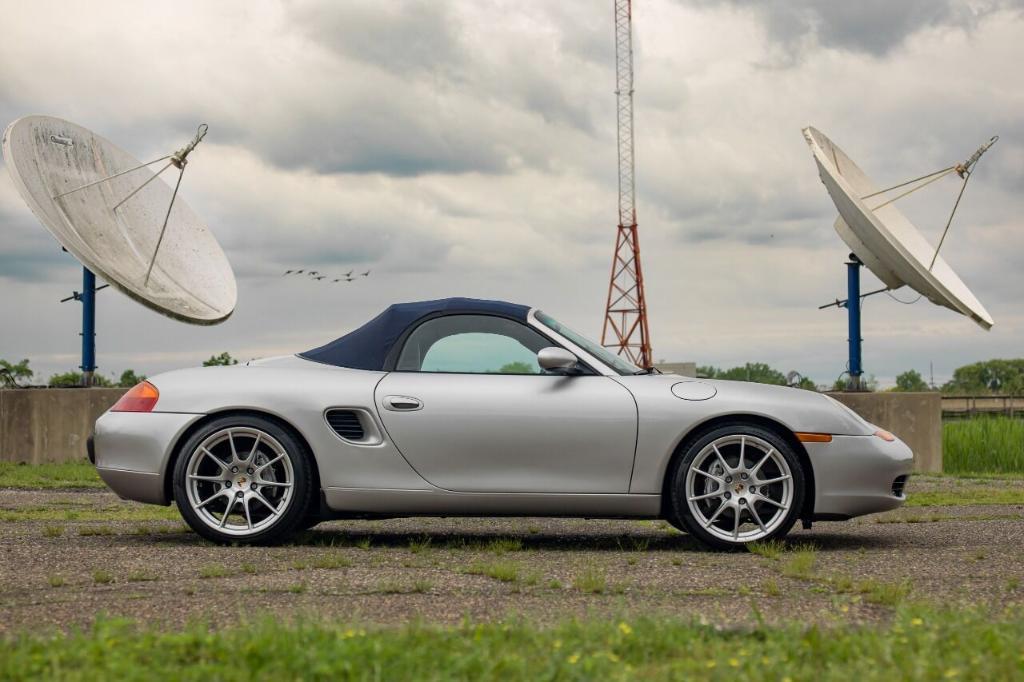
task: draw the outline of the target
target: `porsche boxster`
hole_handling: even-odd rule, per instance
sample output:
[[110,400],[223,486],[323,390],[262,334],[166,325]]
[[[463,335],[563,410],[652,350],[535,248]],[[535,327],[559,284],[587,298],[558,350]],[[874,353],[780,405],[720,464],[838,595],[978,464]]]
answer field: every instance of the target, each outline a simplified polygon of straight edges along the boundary
[[811,391],[752,383],[695,379],[638,368],[535,308],[496,301],[458,298],[393,305],[361,327],[313,350],[231,366],[184,369],[157,375],[133,387],[97,421],[88,451],[104,482],[122,498],[161,505],[176,504],[187,523],[201,536],[220,543],[275,543],[326,519],[413,516],[542,516],[664,519],[710,546],[728,548],[787,535],[796,521],[839,520],[895,508],[904,502],[904,487],[912,468],[912,452],[899,438],[871,424],[831,397]]

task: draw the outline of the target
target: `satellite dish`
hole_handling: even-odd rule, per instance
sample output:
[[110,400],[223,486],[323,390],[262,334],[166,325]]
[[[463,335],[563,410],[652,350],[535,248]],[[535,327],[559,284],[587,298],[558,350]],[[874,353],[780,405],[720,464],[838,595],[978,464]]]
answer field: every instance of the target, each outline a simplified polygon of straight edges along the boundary
[[[194,324],[208,325],[220,323],[231,315],[237,303],[237,288],[232,268],[213,234],[177,194],[181,176],[180,172],[174,190],[157,177],[172,164],[183,173],[188,155],[205,134],[205,125],[188,146],[145,165],[103,137],[68,121],[46,116],[27,116],[12,122],[3,135],[3,153],[16,188],[41,223],[86,268],[143,305],[175,319]],[[149,167],[161,161],[167,162],[155,174]]]
[[[836,231],[860,261],[865,265],[891,290],[907,285],[934,303],[966,315],[987,331],[994,325],[993,319],[984,307],[926,239],[896,207],[892,201],[879,196],[890,190],[879,190],[853,161],[825,135],[812,126],[802,130],[816,161],[820,176],[839,212],[835,225]],[[927,179],[919,188],[949,173],[958,172],[966,180],[973,165],[997,138],[993,138],[966,162],[889,189],[893,189]]]

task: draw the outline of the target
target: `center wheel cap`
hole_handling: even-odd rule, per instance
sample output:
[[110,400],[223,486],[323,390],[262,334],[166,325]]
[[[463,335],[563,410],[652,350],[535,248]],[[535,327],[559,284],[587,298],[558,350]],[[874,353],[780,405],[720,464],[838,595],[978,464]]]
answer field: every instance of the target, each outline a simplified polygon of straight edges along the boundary
[[736,494],[738,494],[742,493],[745,487],[743,484],[737,484],[734,489]]
[[243,476],[238,478],[236,482],[239,487],[244,487],[247,485],[248,481],[249,480],[245,477]]

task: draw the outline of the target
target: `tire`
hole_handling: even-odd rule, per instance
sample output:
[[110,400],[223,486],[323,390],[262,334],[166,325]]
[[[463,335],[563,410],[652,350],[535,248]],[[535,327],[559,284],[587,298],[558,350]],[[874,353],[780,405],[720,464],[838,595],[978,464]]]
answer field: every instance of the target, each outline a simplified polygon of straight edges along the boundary
[[738,422],[719,426],[701,434],[688,444],[670,472],[669,499],[672,523],[705,544],[718,549],[736,549],[753,542],[781,539],[789,532],[801,512],[805,491],[804,469],[793,447],[775,432],[753,424]]
[[310,453],[292,433],[275,422],[259,416],[236,415],[215,419],[190,436],[182,445],[173,472],[174,499],[183,518],[194,531],[205,538],[221,544],[247,544],[268,545],[283,542],[305,527],[315,500]]

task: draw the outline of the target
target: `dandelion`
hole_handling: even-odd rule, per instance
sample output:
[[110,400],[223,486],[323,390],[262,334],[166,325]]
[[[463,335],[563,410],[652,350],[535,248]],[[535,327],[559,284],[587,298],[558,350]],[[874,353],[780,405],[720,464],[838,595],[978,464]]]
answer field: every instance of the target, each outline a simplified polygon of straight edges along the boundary
[[568,663],[572,665],[575,665],[580,660],[580,656],[578,653],[574,653],[567,658]]
[[840,606],[840,611],[844,613],[848,613],[849,611],[849,606],[845,604],[844,604]]
[[716,667],[717,663],[715,660],[709,660],[706,664],[707,669],[712,669]]
[[949,669],[945,671],[944,676],[945,678],[950,679],[957,677],[959,675],[959,671],[956,669]]
[[556,639],[553,643],[553,647],[556,651],[562,647],[562,642],[560,639]]
[[738,659],[734,658],[730,658],[728,662],[731,667],[739,667],[740,663]]
[[918,617],[914,617],[910,622],[912,626],[919,626],[923,625],[924,620]]
[[620,622],[618,625],[618,629],[622,634],[627,636],[632,634],[633,630],[628,624],[624,622]]

